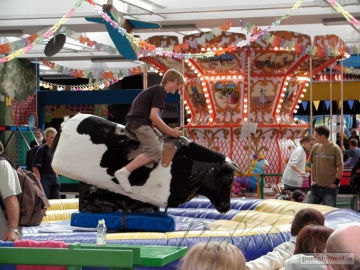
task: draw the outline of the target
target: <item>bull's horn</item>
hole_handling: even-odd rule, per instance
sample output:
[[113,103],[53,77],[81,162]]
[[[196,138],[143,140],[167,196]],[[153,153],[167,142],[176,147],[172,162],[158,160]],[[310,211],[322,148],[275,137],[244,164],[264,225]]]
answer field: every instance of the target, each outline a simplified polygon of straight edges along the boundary
[[225,165],[231,169],[233,169],[235,171],[240,172],[241,170],[239,166],[233,161],[230,158],[226,157],[225,161]]

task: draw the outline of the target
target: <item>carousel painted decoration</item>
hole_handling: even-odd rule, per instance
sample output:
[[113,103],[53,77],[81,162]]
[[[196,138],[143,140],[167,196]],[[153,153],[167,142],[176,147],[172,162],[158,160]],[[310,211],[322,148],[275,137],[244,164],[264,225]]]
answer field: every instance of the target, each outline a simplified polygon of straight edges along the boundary
[[[248,47],[239,48],[235,46],[246,37],[242,34],[226,32],[203,45],[192,41],[202,37],[203,33],[185,36],[183,42],[195,45],[187,47],[184,52],[194,53],[212,50],[217,51],[230,46],[234,47],[233,51],[207,58],[188,59],[184,60],[160,56],[156,57],[142,57],[141,59],[159,71],[164,72],[169,68],[173,68],[185,73],[186,81],[184,100],[187,117],[186,130],[187,136],[196,142],[212,149],[223,153],[238,163],[244,171],[248,170],[254,155],[262,154],[269,163],[269,168],[266,172],[277,173],[282,172],[291,152],[298,145],[298,140],[306,134],[309,128],[309,124],[296,122],[292,116],[297,110],[304,92],[308,89],[310,77],[315,75],[328,66],[343,57],[345,50],[345,44],[336,36],[318,36],[314,38],[313,45],[310,36],[291,32],[280,31],[271,33],[279,40],[279,47],[271,46],[258,39]],[[176,37],[156,36],[149,39],[149,42],[158,46],[167,47],[177,43]],[[306,50],[288,49],[280,46],[285,42],[296,44],[295,48],[306,48],[311,45],[317,53],[310,61],[310,54]],[[336,57],[323,53],[324,48],[331,48],[337,52]]]

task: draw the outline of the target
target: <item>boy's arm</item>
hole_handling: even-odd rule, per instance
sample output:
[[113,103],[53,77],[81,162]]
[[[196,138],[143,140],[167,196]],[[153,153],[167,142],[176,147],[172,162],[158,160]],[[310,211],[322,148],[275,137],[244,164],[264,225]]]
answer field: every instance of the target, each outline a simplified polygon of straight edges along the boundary
[[179,137],[181,134],[180,130],[177,128],[170,128],[159,116],[159,108],[154,107],[152,108],[151,109],[150,115],[149,117],[153,124],[163,133],[172,137]]

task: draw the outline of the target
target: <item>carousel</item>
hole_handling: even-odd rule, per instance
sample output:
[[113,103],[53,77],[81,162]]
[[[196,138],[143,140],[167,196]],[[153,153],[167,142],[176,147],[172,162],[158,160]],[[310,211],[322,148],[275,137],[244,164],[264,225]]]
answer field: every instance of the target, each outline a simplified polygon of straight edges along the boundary
[[[313,41],[307,35],[291,32],[279,31],[271,33],[275,41],[270,45],[259,39],[244,47],[236,46],[247,37],[242,34],[225,32],[209,41],[203,38],[206,33],[189,35],[184,37],[183,44],[191,44],[182,48],[182,53],[197,53],[213,51],[218,53],[214,56],[205,58],[179,59],[161,56],[151,56],[143,55],[140,59],[162,73],[171,68],[182,71],[186,79],[186,85],[183,103],[185,108],[186,122],[186,135],[194,141],[216,151],[222,152],[236,162],[245,172],[249,169],[254,157],[261,155],[269,162],[269,173],[281,173],[284,168],[292,150],[297,146],[299,139],[309,132],[310,125],[294,120],[293,115],[298,109],[305,92],[311,89],[311,78],[338,60],[343,58],[345,53],[345,43],[334,35],[316,36]],[[169,36],[153,36],[147,41],[159,47],[168,47],[178,44],[177,37]],[[206,42],[201,44],[195,41],[202,38]],[[293,44],[290,50],[288,44]]]

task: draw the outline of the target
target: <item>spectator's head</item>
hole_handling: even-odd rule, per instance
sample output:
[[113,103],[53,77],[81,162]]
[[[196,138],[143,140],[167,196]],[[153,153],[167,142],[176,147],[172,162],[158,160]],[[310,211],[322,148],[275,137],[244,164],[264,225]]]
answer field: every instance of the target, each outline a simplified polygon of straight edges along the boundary
[[36,128],[35,133],[36,138],[39,139],[43,137],[43,132],[41,128]]
[[175,93],[177,89],[178,90],[181,90],[184,84],[184,79],[183,75],[179,72],[173,69],[169,69],[164,75],[162,79],[161,84],[165,89],[166,92]]
[[326,241],[333,231],[333,229],[326,226],[320,225],[308,225],[301,229],[297,237],[295,247],[294,254],[307,253],[320,253],[324,252],[326,245]]
[[329,257],[336,256],[336,253],[349,253],[354,255],[354,264],[332,265],[333,270],[338,270],[342,269],[347,270],[347,269],[351,270],[360,269],[360,224],[349,224],[335,230],[332,235],[328,239],[326,245],[326,250]]
[[50,147],[51,146],[54,140],[57,133],[56,129],[52,127],[50,127],[45,130],[45,135],[46,145],[47,143]]
[[292,223],[291,229],[291,233],[293,236],[297,236],[300,230],[307,225],[324,225],[324,217],[322,213],[317,210],[310,208],[305,208],[303,209],[302,209],[296,214]]
[[300,144],[304,147],[305,151],[310,153],[312,148],[315,143],[315,139],[312,135],[308,135],[304,137],[300,140]]
[[296,191],[292,192],[290,199],[292,201],[299,202],[303,202],[305,194],[300,190],[294,190]]
[[352,149],[358,147],[358,140],[354,138],[353,138],[349,140],[349,147]]
[[1,141],[0,142],[0,153],[4,152],[4,147]]
[[351,131],[351,136],[355,137],[359,134],[357,134],[357,130],[354,128],[352,129],[351,129],[350,133]]
[[182,260],[181,270],[244,270],[246,270],[245,259],[242,253],[238,248],[233,245],[229,243],[220,242],[210,242],[206,243],[199,243],[190,248],[188,252]]
[[321,125],[314,128],[314,135],[316,142],[321,143],[323,143],[328,140],[330,132],[329,128],[328,127],[324,125]]

